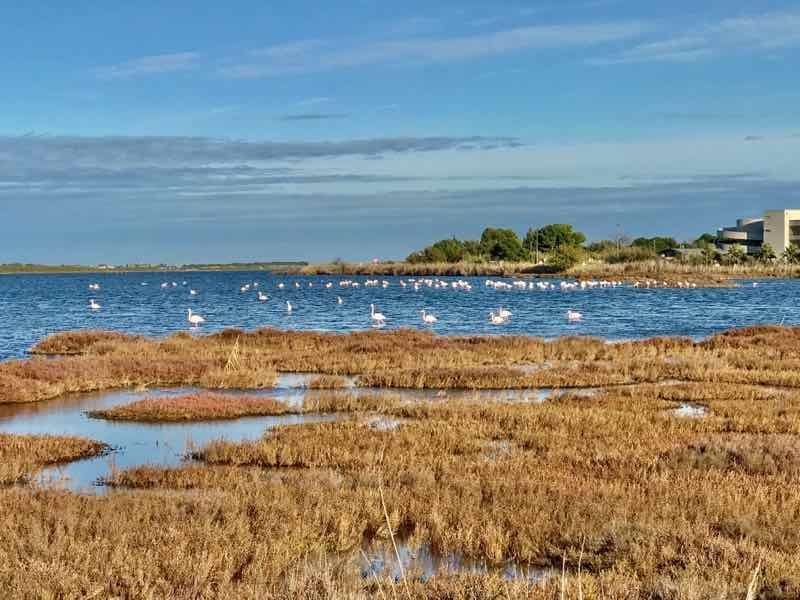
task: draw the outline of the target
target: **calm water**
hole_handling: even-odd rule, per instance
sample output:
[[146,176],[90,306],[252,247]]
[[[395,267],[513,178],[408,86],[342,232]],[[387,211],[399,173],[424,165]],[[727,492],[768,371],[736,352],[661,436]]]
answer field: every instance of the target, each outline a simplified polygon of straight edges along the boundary
[[[181,464],[188,449],[202,446],[213,440],[225,439],[233,442],[258,439],[265,431],[275,426],[335,420],[337,415],[297,415],[252,417],[223,421],[178,423],[144,423],[111,421],[87,417],[86,411],[105,409],[135,401],[146,397],[178,395],[196,391],[192,387],[141,391],[117,391],[106,393],[68,395],[58,399],[37,403],[0,405],[0,431],[7,433],[24,434],[70,435],[86,437],[103,442],[114,448],[110,455],[81,460],[45,470],[41,477],[43,481],[57,481],[70,489],[90,492],[98,478],[106,476],[112,467],[125,468],[141,465],[175,466]],[[304,393],[301,380],[290,377],[278,382],[275,389],[247,392],[277,398],[291,403],[302,402]]]
[[[266,326],[297,330],[352,331],[370,328],[370,303],[387,316],[387,329],[402,327],[423,327],[419,313],[423,308],[440,319],[432,329],[440,334],[526,334],[550,338],[566,334],[586,334],[615,340],[664,335],[706,336],[730,327],[766,323],[800,324],[797,308],[800,280],[763,280],[755,289],[749,281],[733,289],[635,289],[630,287],[566,291],[513,290],[500,291],[484,286],[485,278],[471,278],[472,290],[400,287],[400,278],[385,278],[390,287],[364,287],[365,277],[351,278],[363,284],[358,288],[339,288],[340,277],[280,277],[254,272],[170,273],[127,273],[0,276],[0,359],[23,356],[29,347],[47,334],[69,329],[98,328],[161,336],[188,328],[186,313],[188,307],[208,320],[197,332],[209,332],[231,327],[250,329]],[[488,324],[488,312],[503,307],[513,312],[513,319],[503,327]],[[583,312],[583,322],[570,325],[563,316],[569,308]],[[259,287],[242,294],[240,286],[258,281]],[[103,307],[93,312],[88,307],[90,297]],[[267,302],[258,302],[257,290],[270,295]],[[295,311],[287,315],[286,301],[292,302]],[[100,283],[99,291],[88,290],[89,283]],[[328,282],[335,284],[328,290],[323,285]]]

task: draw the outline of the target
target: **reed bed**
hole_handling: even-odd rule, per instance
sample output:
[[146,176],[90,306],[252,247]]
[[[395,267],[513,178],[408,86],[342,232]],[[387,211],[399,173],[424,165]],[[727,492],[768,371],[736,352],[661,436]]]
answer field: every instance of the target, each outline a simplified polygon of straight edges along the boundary
[[485,262],[429,263],[388,262],[376,263],[337,263],[308,265],[295,272],[302,275],[329,276],[367,276],[438,277],[449,276],[472,277],[510,277],[529,276],[550,277],[555,276],[582,279],[610,279],[631,282],[648,279],[664,282],[671,286],[688,281],[700,287],[723,287],[734,285],[737,279],[754,278],[792,278],[800,276],[800,266],[778,262],[769,264],[751,263],[740,265],[696,264],[672,260],[651,259],[625,263],[610,263],[598,260],[589,260],[568,269],[561,271],[549,265],[532,262]]
[[153,422],[170,422],[222,420],[253,416],[284,415],[291,410],[286,403],[268,397],[248,395],[235,395],[212,393],[198,393],[185,395],[148,398],[104,410],[90,411],[89,416],[93,418],[122,421]]
[[[456,400],[409,402],[401,396],[318,394],[315,408],[405,417],[399,428],[386,432],[357,421],[282,427],[251,443],[214,442],[196,451],[197,463],[166,469],[143,467],[115,473],[107,483],[118,491],[102,499],[47,492],[7,491],[0,503],[0,522],[9,524],[0,544],[6,570],[0,567],[0,587],[24,593],[28,579],[16,567],[36,558],[38,580],[50,591],[124,596],[193,597],[288,597],[299,590],[311,597],[376,597],[480,598],[487,594],[548,599],[565,598],[744,598],[757,566],[756,598],[792,598],[800,594],[800,534],[796,526],[800,500],[793,492],[800,480],[797,434],[763,429],[765,415],[777,422],[798,422],[762,390],[727,386],[721,400],[708,400],[709,414],[705,419],[679,419],[668,412],[687,396],[701,396],[700,383],[619,388],[587,398],[571,393],[540,405]],[[494,574],[462,574],[425,581],[409,572],[408,588],[387,576],[362,577],[357,559],[365,539],[390,541],[392,533],[399,540],[426,544],[433,552],[475,559],[499,567],[510,563],[547,569],[555,573],[541,582],[506,581]],[[741,403],[740,419],[733,421],[719,409]],[[44,523],[60,532],[54,543]],[[63,552],[66,543],[80,552]]]
[[[278,427],[248,442],[215,441],[193,451],[194,462],[175,468],[144,467],[114,472],[106,483],[115,491],[101,498],[37,489],[0,489],[0,586],[9,597],[48,596],[319,598],[607,598],[680,600],[800,597],[800,495],[800,383],[797,379],[799,328],[760,327],[727,332],[700,342],[675,337],[609,345],[593,339],[570,338],[547,342],[532,338],[440,338],[426,333],[404,332],[334,335],[263,330],[249,334],[233,331],[194,339],[88,341],[74,356],[48,361],[71,363],[70,378],[95,362],[141,353],[150,357],[210,356],[237,371],[250,364],[266,372],[295,370],[329,375],[360,374],[362,384],[490,388],[550,383],[601,385],[593,396],[567,390],[540,404],[431,394],[423,401],[401,394],[313,391],[298,412],[347,412],[349,420]],[[434,553],[487,563],[490,572],[439,576],[428,580],[411,571],[397,581],[388,573],[363,576],[359,556],[365,542],[423,544]],[[490,569],[510,565],[543,568],[552,574],[543,581],[505,580]],[[707,412],[703,418],[682,418],[673,411],[683,404],[703,405]],[[56,384],[16,365],[16,377]],[[397,428],[372,427],[375,415],[397,421]]]
[[0,403],[40,401],[70,392],[84,392],[136,386],[193,385],[213,389],[261,389],[273,386],[277,372],[319,373],[313,387],[334,388],[343,384],[342,376],[357,376],[360,386],[429,389],[523,389],[535,387],[590,387],[679,381],[800,388],[800,359],[795,351],[800,340],[799,328],[759,327],[720,334],[700,343],[685,338],[662,338],[613,344],[590,338],[563,338],[549,342],[530,337],[442,337],[429,333],[409,330],[339,334],[263,329],[248,333],[236,329],[197,338],[182,333],[163,339],[147,339],[119,336],[57,334],[46,339],[34,349],[42,353],[66,347],[72,355],[0,363]]
[[335,263],[307,265],[299,270],[299,274],[314,276],[324,275],[361,276],[403,276],[407,277],[428,276],[436,276],[440,277],[449,276],[472,277],[492,276],[497,277],[511,277],[535,272],[539,265],[532,262],[470,262],[448,263],[410,263],[398,261],[398,262],[364,263]]
[[0,433],[0,486],[23,482],[29,480],[34,473],[43,467],[95,456],[105,453],[109,449],[106,445],[89,439],[67,436],[44,436],[4,434]]

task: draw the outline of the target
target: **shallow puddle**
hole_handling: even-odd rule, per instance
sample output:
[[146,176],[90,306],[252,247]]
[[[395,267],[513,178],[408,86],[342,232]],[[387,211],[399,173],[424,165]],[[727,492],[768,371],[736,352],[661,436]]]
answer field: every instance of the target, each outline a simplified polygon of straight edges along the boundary
[[[249,417],[234,420],[178,423],[147,423],[112,421],[89,418],[85,411],[105,409],[153,396],[173,396],[196,392],[195,388],[176,388],[141,391],[120,391],[90,394],[70,395],[54,400],[28,404],[0,405],[0,431],[17,434],[40,434],[82,436],[106,443],[115,449],[108,455],[87,459],[44,469],[37,478],[42,482],[59,482],[69,489],[77,491],[92,491],[98,478],[108,475],[112,468],[127,468],[143,465],[172,466],[180,464],[188,448],[223,438],[233,442],[258,439],[268,429],[277,426],[336,420],[338,415],[296,415]],[[274,390],[261,390],[252,394],[282,397]]]
[[674,409],[672,409],[672,413],[676,416],[684,418],[702,418],[708,415],[708,408],[702,405],[692,404],[685,403]]
[[400,582],[404,573],[409,578],[413,577],[426,580],[434,576],[460,573],[465,574],[498,574],[507,579],[523,579],[534,583],[541,582],[552,574],[552,570],[538,568],[511,562],[501,566],[491,565],[483,561],[471,560],[456,554],[443,555],[432,552],[429,546],[423,545],[416,550],[406,543],[398,543],[396,554],[391,542],[369,544],[363,551],[361,562],[361,575],[364,579],[385,576]]

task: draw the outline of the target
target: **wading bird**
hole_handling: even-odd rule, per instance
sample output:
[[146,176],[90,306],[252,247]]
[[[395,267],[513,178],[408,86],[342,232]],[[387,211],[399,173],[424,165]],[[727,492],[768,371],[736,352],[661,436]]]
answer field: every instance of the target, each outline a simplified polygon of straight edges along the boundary
[[491,324],[496,325],[502,325],[506,323],[507,319],[493,312],[489,312],[489,320]]
[[375,325],[383,325],[386,321],[386,317],[381,313],[375,311],[375,305],[371,303],[370,307],[371,313],[371,319]]
[[193,313],[191,309],[187,309],[188,314],[187,321],[194,327],[198,326],[206,322],[205,318],[199,315]]
[[428,314],[424,308],[420,312],[422,319],[423,323],[430,325],[437,323],[438,321],[437,317],[431,314]]

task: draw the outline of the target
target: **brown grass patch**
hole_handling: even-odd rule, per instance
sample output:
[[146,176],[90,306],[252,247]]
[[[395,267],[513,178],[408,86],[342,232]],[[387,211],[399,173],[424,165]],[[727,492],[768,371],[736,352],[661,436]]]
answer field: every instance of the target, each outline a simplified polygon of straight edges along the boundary
[[202,393],[177,396],[170,396],[144,399],[109,409],[88,412],[91,417],[109,420],[155,422],[203,421],[233,419],[249,416],[283,415],[290,411],[287,404],[274,399],[260,396]]
[[[388,540],[390,531],[422,543],[441,555],[457,555],[499,566],[512,562],[568,572],[539,586],[501,581],[494,575],[449,576],[426,583],[410,578],[413,597],[477,598],[492,594],[552,600],[566,598],[690,599],[745,598],[757,565],[756,598],[800,598],[800,495],[800,380],[800,329],[763,327],[729,332],[698,343],[683,339],[658,339],[610,345],[593,339],[569,338],[548,343],[532,338],[445,338],[409,331],[344,335],[232,331],[196,339],[177,336],[158,341],[124,341],[98,355],[90,344],[80,356],[58,359],[47,369],[35,360],[0,366],[0,380],[51,389],[82,383],[93,361],[117,361],[136,355],[181,361],[191,353],[246,376],[247,369],[356,374],[377,385],[464,387],[614,385],[590,397],[570,392],[540,404],[443,398],[415,402],[401,395],[312,392],[300,411],[353,413],[348,421],[280,427],[251,442],[217,441],[195,451],[198,463],[167,470],[148,467],[114,473],[109,484],[120,489],[102,499],[49,492],[0,491],[0,588],[20,597],[35,595],[29,579],[52,596],[263,597],[393,597],[391,581],[364,579],[342,558],[356,556],[366,540]],[[670,411],[684,402],[706,405],[709,415],[698,419],[678,418]],[[403,421],[397,429],[372,428],[368,421],[374,414]],[[405,594],[403,583],[394,588],[399,598]],[[144,362],[138,369],[160,369]]]
[[25,481],[35,472],[45,466],[63,463],[99,455],[107,451],[108,447],[104,444],[83,438],[67,436],[45,436],[0,434],[0,486]]
[[309,389],[342,389],[348,387],[348,382],[346,378],[334,375],[321,375],[314,378],[308,385]]

